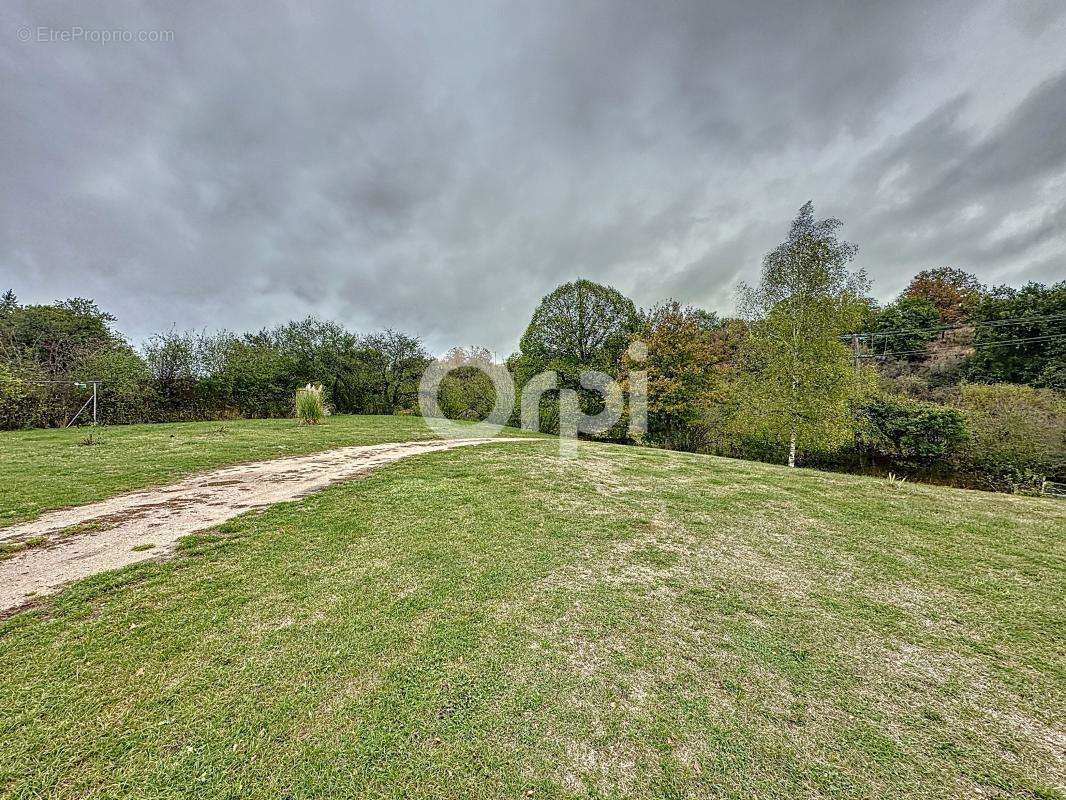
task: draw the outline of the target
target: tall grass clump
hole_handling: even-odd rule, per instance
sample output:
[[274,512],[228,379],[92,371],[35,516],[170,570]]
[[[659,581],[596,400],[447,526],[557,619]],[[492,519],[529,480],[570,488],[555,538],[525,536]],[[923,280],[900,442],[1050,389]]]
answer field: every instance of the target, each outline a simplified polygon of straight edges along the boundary
[[325,415],[325,405],[323,397],[323,386],[309,384],[305,387],[297,389],[295,399],[296,416],[303,424],[312,425],[320,423]]

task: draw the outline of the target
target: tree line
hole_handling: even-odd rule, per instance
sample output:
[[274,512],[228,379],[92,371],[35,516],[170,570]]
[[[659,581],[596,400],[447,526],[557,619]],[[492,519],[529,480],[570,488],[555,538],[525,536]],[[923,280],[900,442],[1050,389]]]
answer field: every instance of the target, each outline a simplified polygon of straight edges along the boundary
[[[561,286],[542,300],[509,364],[519,387],[545,368],[557,371],[562,386],[576,391],[585,414],[603,408],[599,395],[582,387],[577,378],[584,368],[612,373],[624,387],[633,368],[647,371],[648,433],[642,444],[775,462],[900,475],[982,488],[1009,490],[1036,488],[1044,478],[1066,479],[1066,284],[985,287],[963,270],[946,267],[920,271],[897,299],[881,308],[869,295],[870,284],[863,271],[850,269],[858,248],[840,238],[840,220],[817,220],[810,202],[799,211],[785,240],[764,258],[759,285],[739,287],[739,316],[727,319],[671,299],[643,312],[615,289],[583,280]],[[552,430],[557,413],[550,397],[542,401],[541,426]],[[636,361],[626,348],[633,339],[646,344],[646,356]],[[624,419],[606,437],[626,441]]]
[[5,428],[61,426],[66,423],[86,392],[77,382],[101,381],[104,421],[111,424],[293,415],[294,390],[309,383],[322,384],[333,409],[338,413],[391,414],[411,409],[416,402],[418,378],[431,360],[418,338],[391,330],[359,336],[335,322],[309,318],[250,333],[169,331],[149,337],[139,352],[112,327],[115,319],[90,300],[72,299],[49,305],[20,305],[10,291],[0,301],[0,424]]
[[[498,366],[484,348],[454,348],[443,359],[451,369],[440,389],[440,408],[452,419],[482,419],[492,407],[496,397],[486,369],[508,368],[520,391],[536,375],[552,369],[562,388],[576,390],[583,412],[594,415],[604,408],[601,394],[580,384],[583,370],[607,373],[628,393],[630,374],[646,373],[649,427],[639,444],[809,466],[884,472],[986,488],[1032,488],[1044,477],[1066,479],[1066,284],[985,287],[963,270],[945,267],[920,271],[897,299],[881,307],[870,296],[867,276],[852,267],[857,247],[841,238],[841,221],[817,218],[810,202],[797,213],[783,242],[765,256],[758,285],[740,287],[737,317],[726,317],[670,299],[643,310],[617,290],[584,279],[561,285],[541,300],[519,342],[519,350]],[[391,330],[364,335],[313,317],[250,333],[172,331],[153,336],[137,350],[114,329],[114,318],[88,299],[72,299],[49,305],[21,305],[10,291],[0,301],[0,427],[62,426],[86,392],[73,383],[102,380],[104,421],[114,423],[292,415],[294,388],[321,383],[330,407],[337,413],[374,414],[417,413],[418,380],[432,359],[417,337]],[[558,396],[550,391],[541,398],[540,421],[542,430],[558,431]],[[630,442],[626,417],[601,437]]]

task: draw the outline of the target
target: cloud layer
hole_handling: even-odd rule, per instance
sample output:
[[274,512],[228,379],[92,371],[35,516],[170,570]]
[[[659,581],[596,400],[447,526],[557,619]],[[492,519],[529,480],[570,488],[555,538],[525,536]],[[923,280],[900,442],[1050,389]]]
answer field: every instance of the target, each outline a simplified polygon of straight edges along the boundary
[[[95,297],[134,339],[168,326],[248,329],[315,312],[361,330],[392,326],[420,334],[434,352],[455,344],[481,344],[509,353],[539,299],[560,282],[582,276],[614,284],[645,306],[670,296],[728,313],[736,281],[756,276],[761,255],[782,238],[797,207],[812,198],[819,214],[841,216],[880,297],[890,297],[920,268],[948,264],[975,271],[986,282],[1048,281],[1066,277],[1066,5],[1049,2],[682,2],[666,4],[607,1],[518,4],[228,4],[213,14],[175,4],[5,4],[0,10],[0,143],[0,282],[30,302],[76,295]],[[171,42],[39,41],[76,26],[89,30],[172,31]]]

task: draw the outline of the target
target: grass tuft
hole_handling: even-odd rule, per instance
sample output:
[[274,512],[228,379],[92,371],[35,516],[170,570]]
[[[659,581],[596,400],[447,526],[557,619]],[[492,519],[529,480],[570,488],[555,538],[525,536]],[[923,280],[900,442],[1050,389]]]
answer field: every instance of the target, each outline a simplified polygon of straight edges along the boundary
[[323,387],[319,385],[309,385],[296,391],[295,400],[296,417],[305,425],[318,425],[325,416],[325,406],[323,396]]

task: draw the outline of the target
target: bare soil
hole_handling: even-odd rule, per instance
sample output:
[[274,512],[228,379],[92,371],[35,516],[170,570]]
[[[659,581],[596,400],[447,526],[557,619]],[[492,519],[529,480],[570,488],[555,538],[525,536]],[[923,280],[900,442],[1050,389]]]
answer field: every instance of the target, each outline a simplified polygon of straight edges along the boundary
[[376,468],[410,456],[491,442],[533,441],[529,439],[502,437],[404,442],[341,448],[316,454],[238,465],[192,476],[172,485],[120,495],[97,503],[51,512],[31,521],[0,529],[0,544],[29,546],[0,562],[0,611],[15,608],[39,596],[56,592],[66,584],[102,572],[171,553],[179,538],[220,524],[247,511],[306,496],[338,482],[364,475]]

